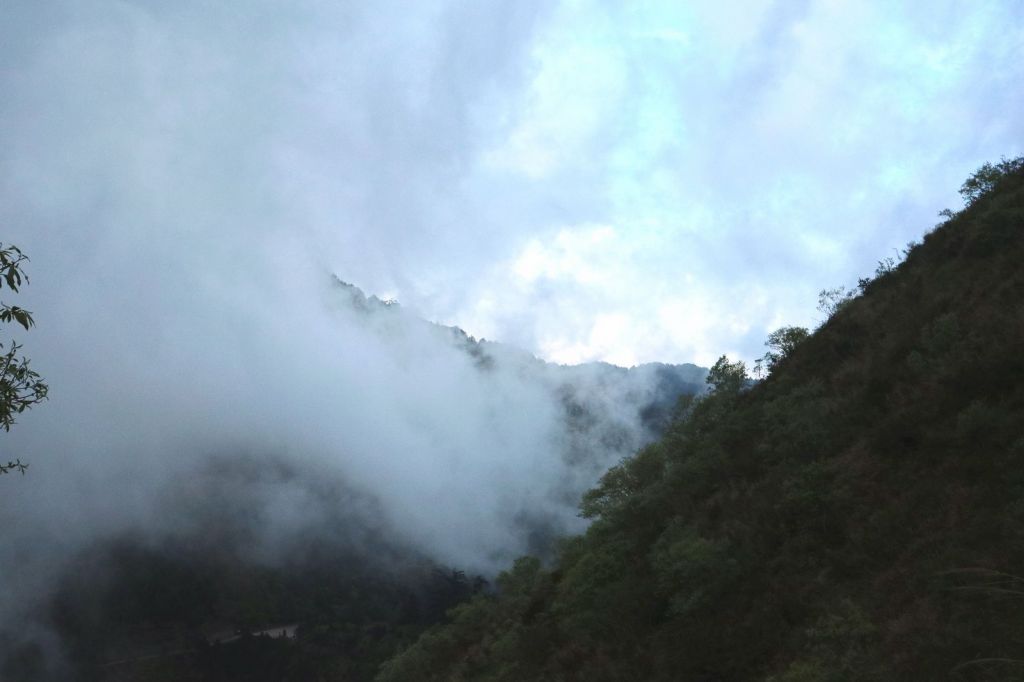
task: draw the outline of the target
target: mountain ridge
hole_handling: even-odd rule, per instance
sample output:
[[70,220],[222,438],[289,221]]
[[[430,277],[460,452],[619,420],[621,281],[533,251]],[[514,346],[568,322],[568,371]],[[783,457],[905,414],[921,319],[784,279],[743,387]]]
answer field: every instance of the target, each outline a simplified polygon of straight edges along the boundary
[[[356,285],[332,275],[333,283],[346,305],[371,325],[373,320],[383,320],[382,334],[393,333],[396,326],[411,325],[443,339],[470,356],[482,372],[499,367],[512,369],[530,380],[546,386],[562,402],[567,418],[580,426],[618,428],[622,442],[617,448],[623,457],[661,434],[667,426],[677,401],[681,396],[703,392],[708,369],[691,363],[676,364],[657,362],[644,363],[627,368],[602,361],[594,361],[570,365],[546,361],[523,349],[504,343],[476,338],[459,327],[429,321],[409,313],[395,300],[368,295]],[[624,436],[620,433],[635,430],[629,423],[635,420],[642,426],[643,433]],[[616,436],[602,433],[601,438],[607,442],[616,441]],[[603,461],[598,464],[601,472],[615,461]]]

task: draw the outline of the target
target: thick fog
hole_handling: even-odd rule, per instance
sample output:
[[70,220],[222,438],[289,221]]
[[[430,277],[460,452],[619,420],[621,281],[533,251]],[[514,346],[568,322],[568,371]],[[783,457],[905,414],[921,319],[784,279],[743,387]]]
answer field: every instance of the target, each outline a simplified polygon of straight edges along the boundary
[[[649,434],[635,409],[652,391],[635,374],[627,390],[636,404],[616,409],[617,393],[601,397],[594,381],[579,383],[572,399],[600,406],[601,417],[618,429],[614,438],[566,421],[566,390],[526,353],[483,361],[451,332],[380,305],[369,313],[356,307],[334,279],[338,264],[352,264],[357,276],[382,268],[392,282],[418,253],[443,253],[454,262],[473,264],[479,251],[500,248],[502,235],[465,227],[479,217],[469,211],[436,219],[453,205],[463,136],[488,134],[467,104],[499,96],[537,12],[519,1],[484,16],[469,6],[432,11],[374,5],[373,13],[341,3],[246,4],[246,12],[213,3],[75,2],[7,4],[0,27],[0,239],[26,251],[31,285],[2,299],[33,310],[38,326],[29,332],[8,328],[50,386],[50,400],[23,414],[2,441],[1,457],[29,463],[28,474],[0,476],[0,566],[5,582],[0,611],[14,619],[46,597],[52,580],[89,543],[120,536],[214,544],[227,532],[254,561],[277,561],[311,533],[336,535],[371,554],[384,545],[407,547],[440,562],[491,574],[548,536],[581,529],[575,506],[580,492]],[[416,215],[429,197],[433,220]]]

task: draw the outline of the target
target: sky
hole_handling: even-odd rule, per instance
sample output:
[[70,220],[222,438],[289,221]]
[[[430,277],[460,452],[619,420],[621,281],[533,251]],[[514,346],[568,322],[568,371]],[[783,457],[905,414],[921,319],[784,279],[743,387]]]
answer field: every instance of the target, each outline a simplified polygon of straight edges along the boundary
[[[563,363],[603,360],[626,366],[649,361],[712,364],[722,353],[748,361],[762,354],[766,334],[784,324],[815,325],[818,291],[855,282],[933,226],[943,208],[958,208],[960,183],[983,162],[1024,153],[1024,6],[1019,1],[898,3],[894,2],[404,2],[148,0],[7,0],[0,5],[0,237],[28,253],[31,285],[0,299],[33,310],[37,326],[29,332],[5,326],[50,385],[50,400],[19,417],[0,454],[30,462],[27,476],[0,476],[0,570],[8,581],[1,614],[78,546],[132,528],[175,533],[191,523],[190,499],[232,495],[265,524],[265,545],[330,515],[316,487],[335,481],[377,501],[383,517],[426,553],[468,568],[493,572],[528,546],[519,522],[526,511],[551,518],[563,529],[580,528],[562,483],[580,475],[559,456],[568,437],[559,401],[515,366],[482,374],[467,354],[410,323],[376,329],[338,308],[331,275],[402,303],[402,310]],[[296,474],[277,482],[203,488],[218,457],[284,460]]]
[[1018,3],[879,3],[859,2],[643,2],[618,5],[571,2],[558,5],[538,28],[526,54],[531,73],[514,103],[509,127],[479,155],[476,173],[501,174],[577,201],[562,216],[543,216],[512,247],[512,254],[488,268],[484,286],[445,315],[487,335],[506,336],[559,362],[600,358],[625,365],[658,359],[712,363],[722,352],[749,359],[758,355],[766,333],[786,323],[814,326],[816,295],[822,288],[851,284],[933,225],[936,211],[957,204],[955,192],[961,180],[984,160],[1021,153],[1024,67],[1018,57],[1024,44],[1024,5]]
[[[129,240],[106,241],[112,216],[136,219],[138,241],[157,230],[211,269],[206,280],[237,280],[245,268],[325,268],[381,297],[394,297],[426,318],[460,326],[476,336],[513,343],[554,362],[712,362],[722,353],[750,360],[759,355],[767,333],[784,324],[814,325],[818,290],[852,283],[934,225],[938,210],[959,204],[956,188],[982,162],[1022,153],[1024,73],[1024,6],[1019,2],[633,2],[345,3],[320,1],[248,2],[58,1],[5,3],[2,13],[3,214],[6,237],[41,255],[35,240],[62,238],[72,252],[105,260],[131,257]],[[62,258],[35,264],[41,274],[75,267]]]

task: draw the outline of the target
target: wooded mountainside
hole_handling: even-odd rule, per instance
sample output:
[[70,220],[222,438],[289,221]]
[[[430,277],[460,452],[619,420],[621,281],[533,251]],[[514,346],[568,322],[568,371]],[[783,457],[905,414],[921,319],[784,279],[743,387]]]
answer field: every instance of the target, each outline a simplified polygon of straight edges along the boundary
[[[752,382],[742,364],[722,358],[706,377],[713,391],[695,394],[688,378],[700,368],[653,366],[656,390],[640,394],[630,387],[652,382],[608,366],[557,368],[518,359],[561,396],[565,414],[583,444],[609,440],[597,417],[616,413],[593,387],[613,385],[631,400],[629,412],[663,435],[614,467],[582,498],[581,514],[593,521],[584,535],[543,542],[549,556],[521,558],[489,584],[393,540],[372,498],[276,458],[227,457],[196,473],[197,490],[188,499],[198,522],[175,537],[112,537],[81,551],[38,609],[38,621],[0,631],[0,678],[7,680],[188,680],[569,681],[831,682],[905,680],[1022,680],[1024,668],[1024,282],[1024,159],[984,167],[962,187],[967,208],[946,218],[898,263],[886,259],[854,292],[823,292],[828,318],[813,334],[780,329],[762,381]],[[250,549],[262,518],[243,496],[231,506],[228,492],[304,478],[331,513],[309,534],[290,537],[286,561],[254,563]],[[482,373],[510,352],[441,327],[471,354]],[[683,394],[672,418],[646,410],[678,387]],[[258,635],[271,625],[294,633],[294,639]],[[228,628],[231,641],[217,639],[216,628]]]
[[695,680],[708,681],[993,680],[1024,679],[1024,391],[1024,165],[1020,159],[982,168],[962,189],[967,204],[909,250],[903,263],[881,263],[876,279],[861,281],[860,296],[835,299],[831,319],[777,363],[769,377],[747,389],[741,365],[722,362],[712,371],[714,394],[687,402],[666,436],[610,471],[584,499],[582,512],[595,520],[585,535],[567,540],[551,568],[525,557],[498,578],[499,595],[479,594],[384,667],[377,680]]

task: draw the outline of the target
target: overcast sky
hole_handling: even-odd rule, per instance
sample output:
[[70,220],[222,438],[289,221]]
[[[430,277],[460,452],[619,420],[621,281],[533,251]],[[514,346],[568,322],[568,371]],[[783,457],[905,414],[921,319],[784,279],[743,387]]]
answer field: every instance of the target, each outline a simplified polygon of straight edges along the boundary
[[[161,318],[163,310],[220,294],[229,307],[238,281],[259,281],[266,295],[278,295],[295,270],[328,271],[433,319],[567,363],[600,359],[626,365],[653,360],[710,364],[722,352],[753,359],[768,332],[785,323],[814,325],[818,290],[855,281],[935,223],[938,210],[959,205],[956,188],[982,161],[1021,154],[1024,124],[1024,4],[1017,0],[976,2],[760,1],[579,2],[404,2],[137,0],[6,0],[0,7],[0,237],[28,250],[39,287],[71,289],[83,278],[108,276],[124,293],[115,300],[79,300],[80,310]],[[132,270],[119,264],[156,245],[162,256]],[[180,274],[180,291],[149,282]],[[47,296],[39,293],[36,315],[45,329]]]

